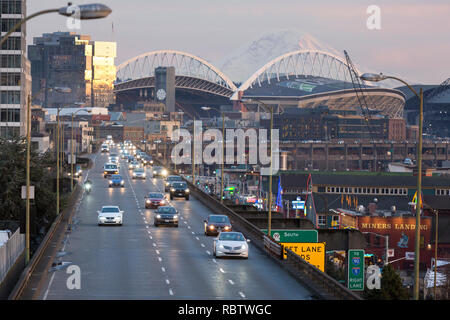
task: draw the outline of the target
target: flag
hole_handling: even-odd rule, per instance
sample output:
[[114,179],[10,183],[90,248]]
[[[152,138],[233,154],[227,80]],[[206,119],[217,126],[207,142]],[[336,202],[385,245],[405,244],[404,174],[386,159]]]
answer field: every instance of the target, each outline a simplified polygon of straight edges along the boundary
[[313,224],[316,229],[317,227],[317,219],[312,189],[312,178],[311,174],[309,174],[307,182],[307,193],[305,203],[305,214],[306,218],[310,220]]
[[[412,202],[416,204],[415,205],[417,208],[418,199],[417,195],[417,191],[416,191],[413,197]],[[421,192],[421,198],[420,196],[421,203],[421,207],[423,210],[423,195]]]
[[279,176],[278,184],[277,201],[276,199],[277,212],[279,207],[280,208],[282,209],[283,207],[282,195],[283,191],[281,183],[281,176]]

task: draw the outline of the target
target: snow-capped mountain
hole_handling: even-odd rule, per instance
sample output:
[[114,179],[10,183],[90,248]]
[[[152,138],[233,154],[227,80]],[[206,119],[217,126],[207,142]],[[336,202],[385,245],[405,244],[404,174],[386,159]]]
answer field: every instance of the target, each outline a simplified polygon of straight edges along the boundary
[[[242,82],[246,80],[259,69],[272,60],[282,55],[293,51],[305,49],[324,51],[335,55],[345,60],[343,50],[338,50],[331,46],[317,39],[309,33],[303,33],[296,30],[283,30],[281,31],[268,33],[261,36],[257,39],[239,48],[226,57],[215,63],[219,68],[223,72],[235,82]],[[397,81],[386,80],[377,84],[373,83],[372,85],[393,88],[401,86]],[[375,72],[355,62],[350,51],[349,53],[354,65],[362,72]]]

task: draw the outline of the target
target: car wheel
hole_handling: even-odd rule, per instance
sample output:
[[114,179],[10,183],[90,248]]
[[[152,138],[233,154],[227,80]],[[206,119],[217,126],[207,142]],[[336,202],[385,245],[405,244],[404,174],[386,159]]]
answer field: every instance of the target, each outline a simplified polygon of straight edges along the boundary
[[188,200],[189,200],[189,196],[186,196],[185,199]]
[[171,194],[170,199],[171,200],[175,199],[174,198]]
[[178,228],[178,224],[175,224],[175,227]]
[[156,227],[158,227],[158,224],[156,223],[153,225]]

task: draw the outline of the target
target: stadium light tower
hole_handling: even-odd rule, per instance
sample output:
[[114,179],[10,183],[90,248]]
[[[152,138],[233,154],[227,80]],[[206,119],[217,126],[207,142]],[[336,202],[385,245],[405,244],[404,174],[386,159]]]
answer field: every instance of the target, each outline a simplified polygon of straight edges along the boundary
[[394,79],[406,85],[418,98],[420,102],[419,113],[419,136],[417,148],[417,166],[418,170],[417,179],[417,190],[416,217],[415,240],[414,276],[414,299],[419,300],[419,265],[420,243],[420,217],[422,206],[422,194],[421,190],[422,184],[422,144],[423,136],[422,138],[423,126],[423,88],[420,88],[419,93],[411,86],[402,79],[392,76],[388,76],[381,74],[366,73],[360,76],[361,79],[366,81],[377,82],[389,79]]

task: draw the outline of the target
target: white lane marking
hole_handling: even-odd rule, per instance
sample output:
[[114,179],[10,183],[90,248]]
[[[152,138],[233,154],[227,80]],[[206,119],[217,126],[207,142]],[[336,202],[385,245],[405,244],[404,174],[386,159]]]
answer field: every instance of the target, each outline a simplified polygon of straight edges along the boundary
[[144,226],[148,229],[150,227],[148,225]]
[[43,298],[43,300],[46,300],[49,293],[50,287],[53,281],[56,274],[57,273],[53,273],[53,274],[50,280],[49,285],[47,289]]
[[208,250],[206,250],[206,253],[209,255],[212,253]]
[[213,258],[213,262],[216,263],[217,263],[216,259]]
[[161,269],[163,272],[167,272],[166,271],[164,267],[161,267]]
[[173,291],[171,290],[173,289],[169,289],[169,293],[170,295],[174,295]]
[[153,243],[153,246],[156,247],[156,243]]
[[195,234],[195,232],[193,231],[190,232],[193,234]]
[[220,272],[225,273],[225,271],[221,268],[219,268]]
[[160,257],[158,257],[159,262],[162,262],[162,258]]
[[201,245],[202,247],[206,247],[205,246],[202,242]]
[[165,280],[167,284],[171,284],[170,283],[169,279],[167,279]]
[[184,224],[188,224],[186,223],[188,222],[184,221],[183,220]]
[[232,285],[234,285],[234,282],[230,279],[227,281]]
[[146,231],[150,234],[151,234],[151,231],[149,230]]
[[188,226],[186,227],[189,229],[192,227]]
[[244,293],[240,292],[239,293],[243,299],[244,297],[245,299],[245,297]]
[[199,237],[196,236],[196,238],[195,236],[196,240],[199,240]]
[[150,239],[153,239],[152,236],[149,236]]
[[159,250],[155,250],[158,255],[160,254]]

